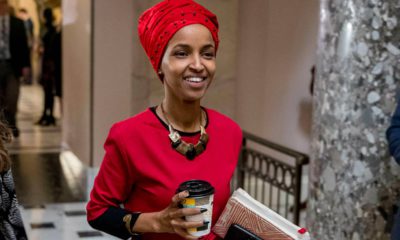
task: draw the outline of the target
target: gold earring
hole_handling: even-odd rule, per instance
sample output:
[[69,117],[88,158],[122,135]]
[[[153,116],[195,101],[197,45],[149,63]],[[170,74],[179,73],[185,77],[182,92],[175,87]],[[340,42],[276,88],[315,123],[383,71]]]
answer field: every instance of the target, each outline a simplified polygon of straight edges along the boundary
[[159,70],[158,73],[158,75],[162,75],[163,74],[161,70]]

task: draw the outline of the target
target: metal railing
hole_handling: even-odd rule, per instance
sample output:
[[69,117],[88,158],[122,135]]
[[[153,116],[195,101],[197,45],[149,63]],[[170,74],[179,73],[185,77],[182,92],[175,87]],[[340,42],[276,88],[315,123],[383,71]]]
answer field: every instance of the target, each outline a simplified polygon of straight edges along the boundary
[[309,163],[309,159],[308,155],[304,154],[272,142],[266,140],[247,132],[243,132],[243,142],[240,157],[233,182],[233,189],[241,187],[253,197],[259,201],[294,223],[299,225],[301,197],[300,199],[301,188],[302,170],[303,166]]

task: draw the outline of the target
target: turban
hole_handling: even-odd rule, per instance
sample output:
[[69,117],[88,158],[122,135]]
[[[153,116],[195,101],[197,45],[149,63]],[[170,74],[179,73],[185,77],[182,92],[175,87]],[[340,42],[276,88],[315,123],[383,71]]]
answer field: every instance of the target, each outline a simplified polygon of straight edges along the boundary
[[145,11],[139,18],[139,22],[138,31],[141,43],[145,50],[155,71],[157,72],[166,47],[169,41],[177,31],[186,26],[192,24],[201,24],[208,28],[214,40],[216,50],[217,50],[219,41],[218,36],[218,23],[216,15],[211,12],[199,4],[191,0],[164,0]]

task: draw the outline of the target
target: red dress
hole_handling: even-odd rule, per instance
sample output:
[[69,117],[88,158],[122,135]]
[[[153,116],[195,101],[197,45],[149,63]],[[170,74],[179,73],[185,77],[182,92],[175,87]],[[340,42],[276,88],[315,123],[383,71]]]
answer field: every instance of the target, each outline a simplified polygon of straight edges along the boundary
[[[206,128],[209,138],[206,150],[193,160],[189,160],[184,156],[174,150],[171,146],[167,128],[151,110],[147,109],[146,111],[113,125],[104,146],[106,152],[98,174],[95,180],[87,208],[87,216],[89,221],[96,219],[101,215],[111,206],[117,207],[122,203],[125,209],[134,212],[152,212],[159,211],[167,207],[180,183],[193,179],[209,181],[215,189],[212,225],[216,222],[224,207],[230,195],[230,181],[235,169],[239,156],[242,139],[242,133],[240,127],[229,118],[213,110],[207,109],[208,121]],[[161,240],[183,239],[173,234],[164,234],[146,233],[142,235],[142,240],[163,239]],[[189,136],[181,136],[187,142],[197,143],[200,133]],[[211,233],[206,239],[216,239]]]

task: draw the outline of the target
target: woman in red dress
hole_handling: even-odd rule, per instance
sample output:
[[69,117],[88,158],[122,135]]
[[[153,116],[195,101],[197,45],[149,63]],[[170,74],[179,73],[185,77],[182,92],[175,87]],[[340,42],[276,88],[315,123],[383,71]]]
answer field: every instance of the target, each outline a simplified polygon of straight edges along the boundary
[[[139,20],[139,34],[141,42],[156,72],[164,87],[165,96],[160,105],[152,107],[135,116],[114,124],[105,143],[105,156],[95,181],[87,208],[88,220],[92,227],[124,239],[131,237],[144,240],[159,239],[198,239],[188,233],[186,229],[201,227],[206,224],[202,221],[194,222],[185,221],[182,217],[199,214],[205,210],[198,208],[179,208],[179,204],[189,193],[183,192],[176,194],[176,190],[181,183],[188,180],[197,179],[209,182],[215,188],[211,226],[215,223],[225,206],[230,194],[230,182],[237,164],[242,140],[241,128],[232,120],[214,110],[202,107],[201,102],[214,77],[216,69],[216,55],[219,43],[217,18],[213,13],[191,0],[165,0],[144,12]],[[212,232],[202,239],[218,239]]]

